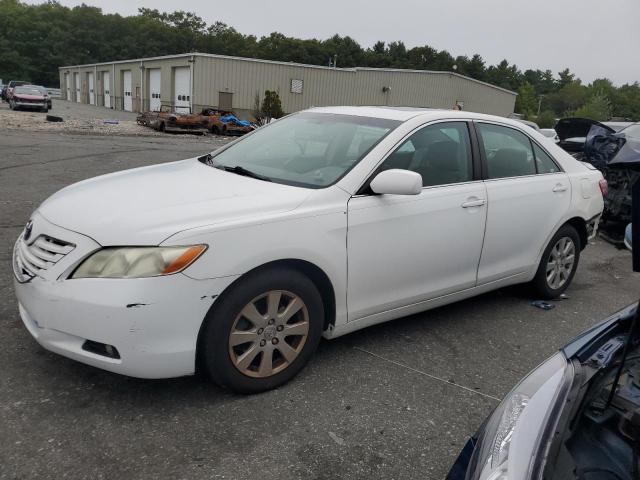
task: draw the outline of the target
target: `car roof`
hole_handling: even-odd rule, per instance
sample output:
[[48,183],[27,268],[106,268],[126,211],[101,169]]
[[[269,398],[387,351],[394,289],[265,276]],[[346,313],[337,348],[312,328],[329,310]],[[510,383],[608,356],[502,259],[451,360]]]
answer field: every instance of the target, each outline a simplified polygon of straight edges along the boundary
[[314,112],[368,117],[395,120],[404,122],[416,117],[423,117],[426,121],[446,118],[453,119],[474,119],[492,121],[497,121],[518,127],[521,127],[523,124],[508,118],[466,111],[460,111],[449,109],[439,109],[416,107],[388,106],[332,106],[330,107],[315,107],[308,110]]

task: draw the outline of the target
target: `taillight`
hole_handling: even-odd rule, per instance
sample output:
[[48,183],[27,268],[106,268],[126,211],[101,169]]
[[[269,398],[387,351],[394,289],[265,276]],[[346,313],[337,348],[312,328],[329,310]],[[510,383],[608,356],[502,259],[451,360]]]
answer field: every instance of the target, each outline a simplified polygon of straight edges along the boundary
[[603,179],[602,178],[599,182],[600,191],[601,191],[603,198],[606,198],[608,194],[608,184],[607,180]]

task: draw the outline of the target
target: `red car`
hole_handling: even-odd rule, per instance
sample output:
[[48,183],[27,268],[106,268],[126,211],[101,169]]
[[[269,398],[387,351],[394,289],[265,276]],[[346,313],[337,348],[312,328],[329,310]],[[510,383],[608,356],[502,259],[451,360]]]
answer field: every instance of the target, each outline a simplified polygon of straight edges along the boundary
[[45,93],[38,87],[31,85],[25,85],[23,86],[16,86],[9,95],[9,105],[11,110],[24,109],[36,109],[42,111],[47,112],[49,108],[48,103],[48,99]]

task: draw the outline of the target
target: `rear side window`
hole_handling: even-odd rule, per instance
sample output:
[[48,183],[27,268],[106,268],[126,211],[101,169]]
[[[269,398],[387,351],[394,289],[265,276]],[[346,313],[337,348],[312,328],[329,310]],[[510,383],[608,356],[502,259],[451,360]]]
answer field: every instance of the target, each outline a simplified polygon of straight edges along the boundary
[[480,133],[486,159],[489,179],[493,179],[532,175],[536,174],[535,158],[529,138],[522,133],[514,129],[491,124],[477,123],[478,129]]
[[549,173],[556,173],[560,171],[559,167],[556,164],[550,156],[536,144],[534,142],[533,147],[535,155],[538,173],[542,174]]

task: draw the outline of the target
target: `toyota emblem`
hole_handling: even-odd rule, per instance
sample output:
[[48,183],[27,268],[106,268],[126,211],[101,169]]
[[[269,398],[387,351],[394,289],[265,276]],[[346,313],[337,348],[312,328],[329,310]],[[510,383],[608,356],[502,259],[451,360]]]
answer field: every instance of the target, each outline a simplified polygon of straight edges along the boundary
[[26,242],[30,237],[32,232],[33,224],[32,220],[29,220],[26,225],[25,228],[23,238]]

